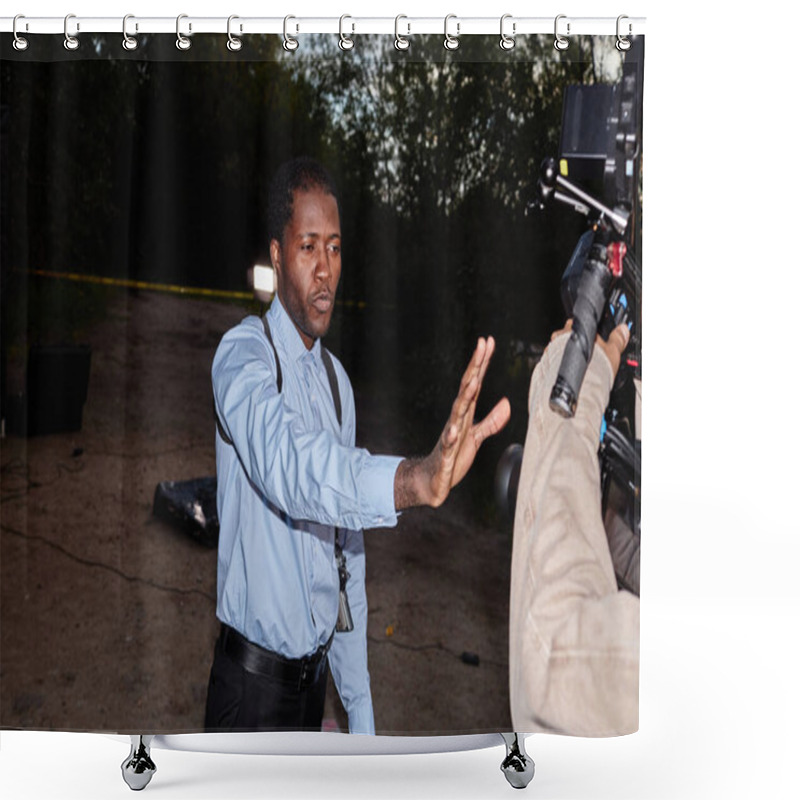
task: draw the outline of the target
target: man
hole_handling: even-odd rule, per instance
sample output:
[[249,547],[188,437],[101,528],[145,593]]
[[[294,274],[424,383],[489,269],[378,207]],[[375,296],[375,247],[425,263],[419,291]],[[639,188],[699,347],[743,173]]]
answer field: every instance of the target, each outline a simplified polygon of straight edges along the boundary
[[529,424],[519,482],[514,529],[510,606],[510,695],[513,730],[520,732],[555,732],[586,736],[607,736],[635,732],[638,726],[639,598],[628,591],[619,591],[601,511],[600,478],[597,453],[602,419],[629,332],[624,325],[613,330],[607,343],[598,337],[581,389],[575,417],[567,420],[549,408],[549,398],[569,336],[555,333],[532,377],[529,398]]
[[[206,712],[206,729],[320,729],[329,667],[347,713],[350,732],[374,733],[366,644],[367,609],[362,528],[396,525],[397,511],[416,505],[439,506],[468,470],[483,440],[505,426],[511,412],[504,398],[480,424],[473,424],[476,399],[495,344],[480,339],[463,379],[447,425],[431,454],[421,459],[375,456],[355,447],[355,414],[352,388],[341,364],[324,352],[319,341],[328,331],[341,269],[341,236],[337,193],[329,174],[313,160],[299,159],[283,165],[274,178],[269,197],[270,256],[277,278],[277,293],[264,323],[250,316],[223,337],[211,369],[218,423],[216,446],[220,528],[217,614],[222,624],[210,678]],[[352,625],[336,623],[349,609]],[[336,410],[337,396],[341,407],[341,425]]]

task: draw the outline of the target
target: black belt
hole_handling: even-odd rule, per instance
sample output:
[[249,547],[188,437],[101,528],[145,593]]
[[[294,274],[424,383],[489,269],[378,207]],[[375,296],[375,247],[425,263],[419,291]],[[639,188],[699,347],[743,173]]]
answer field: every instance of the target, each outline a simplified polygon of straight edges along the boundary
[[313,654],[302,659],[288,659],[251,642],[229,626],[223,624],[220,636],[220,644],[222,651],[245,670],[254,674],[271,677],[281,682],[294,685],[301,689],[316,683],[326,665],[326,658],[333,639],[333,633],[325,644],[320,646]]

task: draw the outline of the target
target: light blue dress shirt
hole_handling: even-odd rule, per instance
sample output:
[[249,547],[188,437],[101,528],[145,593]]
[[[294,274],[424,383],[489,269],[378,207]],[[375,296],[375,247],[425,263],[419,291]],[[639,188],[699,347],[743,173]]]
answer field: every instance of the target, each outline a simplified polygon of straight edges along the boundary
[[401,458],[374,455],[355,447],[355,409],[351,384],[339,361],[333,358],[341,395],[342,425],[340,430],[318,339],[309,352],[288,315],[276,296],[267,315],[282,371],[282,391],[277,390],[275,357],[258,316],[248,317],[224,335],[211,366],[214,399],[220,424],[234,445],[226,444],[216,431],[217,502],[220,525],[217,580],[217,617],[249,640],[293,660],[311,654],[330,638],[338,617],[339,579],[334,553],[335,527],[339,527],[348,570],[347,592],[354,623],[353,632],[335,634],[329,654],[329,665],[353,733],[375,733],[367,660],[367,612],[363,528],[395,526],[394,475]]

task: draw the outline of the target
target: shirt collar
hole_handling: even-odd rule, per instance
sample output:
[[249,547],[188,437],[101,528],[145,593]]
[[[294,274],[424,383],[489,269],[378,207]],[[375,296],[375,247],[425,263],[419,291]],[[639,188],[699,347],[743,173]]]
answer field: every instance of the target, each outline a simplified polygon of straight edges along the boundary
[[316,338],[310,352],[306,347],[294,323],[276,293],[271,303],[268,313],[269,322],[275,338],[281,341],[289,359],[293,361],[299,361],[311,354],[317,363],[321,358],[321,345],[320,340]]

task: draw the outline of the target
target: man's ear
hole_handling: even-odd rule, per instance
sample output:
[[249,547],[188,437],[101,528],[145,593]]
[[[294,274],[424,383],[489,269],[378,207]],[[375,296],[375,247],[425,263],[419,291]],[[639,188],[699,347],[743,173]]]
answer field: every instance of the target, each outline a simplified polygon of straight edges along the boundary
[[276,273],[276,277],[280,280],[280,275],[282,271],[282,264],[281,255],[282,257],[280,242],[276,239],[272,239],[270,242],[270,258],[271,264]]

